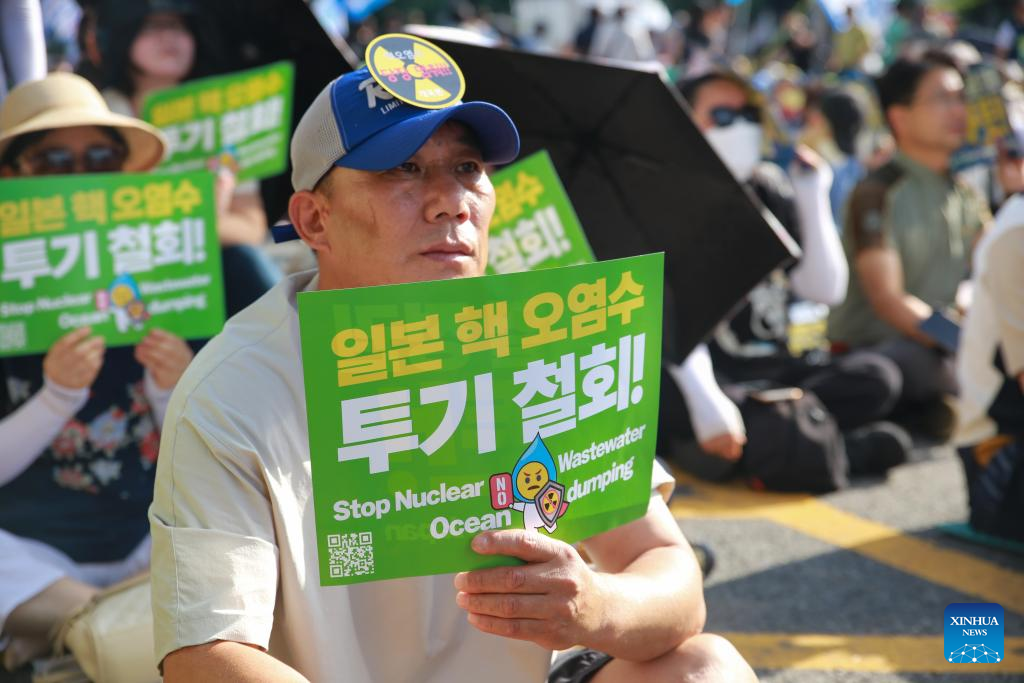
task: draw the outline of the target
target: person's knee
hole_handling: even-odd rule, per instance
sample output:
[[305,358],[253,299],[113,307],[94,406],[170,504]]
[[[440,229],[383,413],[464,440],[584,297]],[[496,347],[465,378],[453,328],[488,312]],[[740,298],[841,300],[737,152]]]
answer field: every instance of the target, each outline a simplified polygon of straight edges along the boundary
[[757,683],[756,675],[734,646],[726,639],[716,635],[704,633],[690,638],[674,649],[655,659],[637,664],[613,658],[592,680],[596,683],[617,683],[621,681],[643,681],[653,683]]
[[709,683],[721,681],[744,683],[757,681],[756,675],[737,649],[725,638],[712,634],[704,633],[687,640],[676,649],[675,654],[678,661],[678,678],[673,676],[673,680],[689,683]]
[[879,416],[889,415],[903,393],[903,374],[898,364],[893,360],[879,353],[865,352],[855,352],[838,361],[848,390],[853,391],[854,387],[867,403],[876,407]]

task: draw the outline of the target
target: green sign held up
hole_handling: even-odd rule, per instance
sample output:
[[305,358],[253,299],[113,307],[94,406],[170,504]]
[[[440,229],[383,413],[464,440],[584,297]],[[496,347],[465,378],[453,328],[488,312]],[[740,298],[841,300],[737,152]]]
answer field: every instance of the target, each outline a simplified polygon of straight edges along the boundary
[[232,74],[200,79],[153,93],[143,103],[142,118],[163,130],[170,143],[169,155],[160,169],[175,172],[228,167],[242,180],[266,178],[285,171],[287,163],[289,132],[292,113],[294,70],[292,62],[280,62]]
[[487,529],[530,528],[572,544],[642,516],[649,502],[659,397],[663,254],[656,254],[587,265],[508,275],[298,294],[321,586],[444,573],[518,562],[509,558],[479,556],[469,548],[473,534]]
[[575,212],[547,152],[540,151],[493,174],[492,180],[496,193],[496,207],[489,231],[489,253],[487,274],[502,274],[594,262],[594,257]]
[[216,229],[212,174],[206,171],[187,174],[90,174],[77,176],[2,180],[3,198],[0,202],[0,357],[45,352],[59,337],[76,328],[89,326],[111,346],[134,344],[143,338],[150,327],[160,327],[185,338],[208,338],[219,332],[224,322],[224,302],[220,255]]

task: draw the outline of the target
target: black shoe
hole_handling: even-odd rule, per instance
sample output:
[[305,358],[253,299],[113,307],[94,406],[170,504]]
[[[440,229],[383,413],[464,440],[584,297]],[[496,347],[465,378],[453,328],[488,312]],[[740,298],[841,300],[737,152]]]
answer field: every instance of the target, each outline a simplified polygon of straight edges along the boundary
[[715,563],[714,555],[706,545],[700,544],[692,544],[691,546],[696,557],[702,573],[703,578],[706,579],[714,567]]
[[865,475],[883,475],[890,469],[907,461],[912,445],[912,440],[905,430],[895,424],[887,422],[878,422],[857,429],[844,436],[850,474],[854,476]]
[[945,443],[949,441],[956,426],[956,414],[954,408],[946,399],[936,398],[928,401],[903,404],[898,408],[898,415],[892,416],[899,424],[912,434],[939,443]]

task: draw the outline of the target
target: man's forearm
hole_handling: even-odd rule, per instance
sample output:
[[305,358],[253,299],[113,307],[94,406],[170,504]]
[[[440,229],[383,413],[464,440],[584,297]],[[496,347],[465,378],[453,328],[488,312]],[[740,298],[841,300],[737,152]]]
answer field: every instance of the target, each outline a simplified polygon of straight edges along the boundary
[[933,309],[928,304],[911,294],[904,294],[900,296],[893,296],[875,305],[875,309],[880,318],[886,322],[902,334],[924,345],[929,346],[933,345],[932,340],[920,331],[919,327],[921,323],[932,315]]
[[668,546],[650,549],[639,557],[622,573],[598,573],[603,605],[603,626],[589,641],[581,644],[619,658],[631,661],[645,661],[662,655],[703,630],[706,614],[699,569],[691,550],[681,546]]
[[164,660],[164,683],[309,683],[307,679],[295,670],[260,649],[241,643],[226,641],[218,641],[182,649],[171,653]]

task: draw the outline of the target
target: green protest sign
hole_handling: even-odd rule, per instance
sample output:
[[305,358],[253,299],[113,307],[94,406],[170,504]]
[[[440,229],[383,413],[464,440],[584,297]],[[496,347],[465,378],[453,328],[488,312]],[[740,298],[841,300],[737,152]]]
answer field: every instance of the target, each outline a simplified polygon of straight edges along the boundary
[[491,175],[496,194],[496,208],[489,230],[489,253],[487,273],[507,273],[594,262],[594,256],[567,195],[547,152],[540,151]]
[[3,180],[0,207],[0,357],[45,352],[55,340],[74,329],[88,325],[111,346],[134,344],[152,327],[160,327],[185,338],[207,338],[219,332],[224,322],[223,286],[215,217],[212,174],[206,171],[187,174],[92,174]]
[[517,562],[508,558],[484,557],[470,551],[470,538],[480,530],[526,527],[572,543],[643,516],[649,502],[659,396],[663,253],[579,266],[514,274],[357,289],[301,293],[298,300],[321,586],[444,573]]
[[292,62],[278,62],[273,64],[227,75],[194,80],[180,86],[159,91],[147,97],[142,106],[142,118],[163,130],[169,141],[169,152],[161,170],[179,172],[226,166],[235,172],[239,180],[258,179],[275,175],[285,170],[287,163],[289,132],[292,113],[294,70]]

